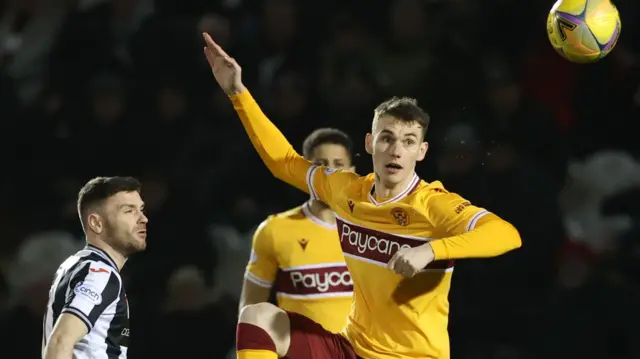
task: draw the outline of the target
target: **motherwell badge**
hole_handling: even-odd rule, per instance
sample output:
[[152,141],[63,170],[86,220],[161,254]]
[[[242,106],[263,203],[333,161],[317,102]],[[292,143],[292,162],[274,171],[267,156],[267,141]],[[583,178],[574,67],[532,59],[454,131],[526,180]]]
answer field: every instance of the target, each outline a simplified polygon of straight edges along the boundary
[[405,226],[409,225],[410,221],[410,219],[409,215],[404,209],[396,207],[391,210],[391,214],[395,220],[397,224],[402,225],[400,226]]

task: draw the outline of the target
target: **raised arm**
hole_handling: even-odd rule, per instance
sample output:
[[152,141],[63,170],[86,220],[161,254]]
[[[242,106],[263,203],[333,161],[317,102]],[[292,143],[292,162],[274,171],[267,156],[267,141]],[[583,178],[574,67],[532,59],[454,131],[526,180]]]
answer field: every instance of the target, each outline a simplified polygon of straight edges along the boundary
[[241,68],[236,61],[232,58],[218,45],[214,42],[208,34],[203,34],[206,45],[204,52],[217,82],[230,98],[252,143],[263,161],[274,176],[308,193],[307,177],[311,163],[298,154],[280,131],[266,116],[243,84],[241,76]]

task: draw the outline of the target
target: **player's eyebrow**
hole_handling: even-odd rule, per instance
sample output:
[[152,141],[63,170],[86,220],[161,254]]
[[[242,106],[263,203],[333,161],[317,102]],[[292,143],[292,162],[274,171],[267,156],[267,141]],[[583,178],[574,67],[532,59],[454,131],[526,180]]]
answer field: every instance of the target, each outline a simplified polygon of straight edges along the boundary
[[386,134],[390,135],[395,136],[395,132],[394,134],[392,131],[385,129],[384,129],[380,131],[380,134]]
[[419,138],[417,137],[419,136],[414,133],[408,133],[403,137],[412,137]]
[[[118,205],[118,208],[122,209],[123,208],[127,208],[136,209],[137,206],[133,204],[125,203]],[[144,209],[144,203],[139,207],[142,209]]]

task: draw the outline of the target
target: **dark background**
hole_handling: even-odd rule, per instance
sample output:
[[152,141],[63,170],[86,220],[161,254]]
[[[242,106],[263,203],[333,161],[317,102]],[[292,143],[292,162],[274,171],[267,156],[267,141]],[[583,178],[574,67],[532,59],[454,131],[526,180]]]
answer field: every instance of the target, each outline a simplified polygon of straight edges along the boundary
[[234,329],[239,293],[253,229],[267,215],[302,203],[307,196],[272,178],[253,150],[228,100],[215,84],[202,54],[201,31],[209,31],[243,66],[245,82],[269,116],[297,148],[314,128],[333,125],[350,133],[357,145],[356,167],[361,175],[371,171],[371,162],[362,145],[376,104],[391,95],[415,96],[433,117],[428,137],[432,149],[417,171],[426,180],[442,180],[447,188],[511,221],[522,233],[524,248],[496,259],[460,261],[454,277],[450,328],[453,358],[640,358],[640,347],[636,343],[640,297],[638,258],[640,167],[636,126],[640,112],[638,1],[617,0],[623,23],[622,37],[614,52],[595,65],[575,65],[557,56],[547,41],[544,22],[553,1],[473,0],[306,1],[278,0],[173,1],[169,0],[0,0],[0,250],[3,278],[0,294],[0,348],[3,358],[38,359],[41,347],[42,316],[52,275],[61,261],[84,244],[74,204],[79,187],[91,177],[102,175],[137,175],[143,182],[150,220],[147,251],[131,258],[124,270],[131,307],[131,358],[227,358],[233,358]]

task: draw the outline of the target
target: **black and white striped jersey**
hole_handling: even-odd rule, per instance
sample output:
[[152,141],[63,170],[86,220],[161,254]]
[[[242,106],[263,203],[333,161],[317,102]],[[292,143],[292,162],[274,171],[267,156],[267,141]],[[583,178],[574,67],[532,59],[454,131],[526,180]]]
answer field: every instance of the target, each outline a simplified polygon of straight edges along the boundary
[[121,278],[115,263],[102,249],[89,245],[63,262],[55,274],[54,280],[49,293],[49,299],[43,325],[43,352],[58,317],[63,313],[74,315],[84,322],[89,332],[74,345],[73,359],[122,359],[127,357],[127,351],[129,335],[129,309]]

